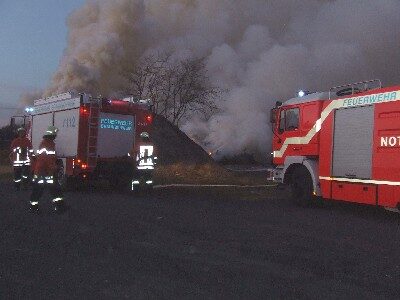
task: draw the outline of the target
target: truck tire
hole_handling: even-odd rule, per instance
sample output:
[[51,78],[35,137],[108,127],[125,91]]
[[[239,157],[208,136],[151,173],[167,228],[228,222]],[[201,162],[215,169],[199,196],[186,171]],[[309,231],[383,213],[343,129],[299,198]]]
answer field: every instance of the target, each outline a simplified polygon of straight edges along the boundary
[[295,169],[292,175],[290,187],[291,187],[292,200],[298,205],[302,207],[307,207],[312,203],[313,193],[312,195],[313,190],[313,186],[312,179],[308,171],[305,167],[300,167]]

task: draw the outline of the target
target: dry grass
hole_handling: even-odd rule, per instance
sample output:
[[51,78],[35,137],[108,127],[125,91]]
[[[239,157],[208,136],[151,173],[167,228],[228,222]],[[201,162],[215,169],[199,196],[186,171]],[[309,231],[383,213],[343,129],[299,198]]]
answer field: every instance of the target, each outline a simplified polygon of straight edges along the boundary
[[174,165],[157,166],[155,173],[155,179],[158,184],[218,184],[241,185],[262,185],[267,184],[266,177],[258,175],[253,175],[245,173],[232,172],[221,167],[216,164],[188,165],[181,164],[172,164]]
[[0,181],[7,180],[11,180],[12,176],[12,170],[11,166],[0,165]]
[[7,150],[0,150],[0,180],[10,180],[8,179],[12,178],[12,168],[9,159],[8,154],[9,156],[9,151]]
[[0,166],[7,165],[11,164],[10,163],[9,156],[9,150],[6,150],[2,149],[1,151],[0,149]]
[[8,174],[12,173],[12,169],[11,166],[7,166],[4,165],[0,166],[0,175]]

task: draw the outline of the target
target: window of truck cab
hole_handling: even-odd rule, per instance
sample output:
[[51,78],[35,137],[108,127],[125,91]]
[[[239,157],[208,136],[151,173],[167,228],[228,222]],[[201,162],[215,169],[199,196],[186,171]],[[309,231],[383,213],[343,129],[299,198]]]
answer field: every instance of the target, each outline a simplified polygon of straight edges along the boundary
[[282,133],[285,131],[293,131],[298,129],[299,128],[300,114],[299,108],[291,108],[287,109],[282,109],[280,113],[279,128],[279,132]]

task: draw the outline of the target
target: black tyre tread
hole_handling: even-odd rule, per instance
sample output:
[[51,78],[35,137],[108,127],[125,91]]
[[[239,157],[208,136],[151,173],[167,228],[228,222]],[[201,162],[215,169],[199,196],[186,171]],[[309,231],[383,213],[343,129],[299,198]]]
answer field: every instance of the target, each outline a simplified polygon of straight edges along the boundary
[[305,167],[300,167],[295,169],[292,175],[291,188],[292,195],[292,199],[296,204],[300,206],[305,207],[309,206],[312,202],[313,194],[312,196],[313,186],[311,176],[308,171]]

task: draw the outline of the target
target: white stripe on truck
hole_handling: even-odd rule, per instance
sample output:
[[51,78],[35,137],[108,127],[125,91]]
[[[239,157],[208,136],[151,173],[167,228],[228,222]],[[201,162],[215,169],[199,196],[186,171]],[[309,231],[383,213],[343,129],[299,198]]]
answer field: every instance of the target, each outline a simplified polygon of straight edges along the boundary
[[400,186],[400,182],[389,181],[377,180],[370,180],[358,179],[346,178],[326,177],[321,177],[320,175],[319,179],[321,180],[334,181],[342,182],[357,183],[368,184],[385,185],[396,186]]

